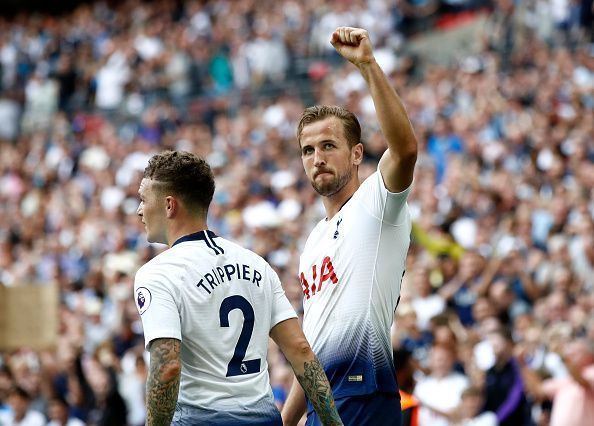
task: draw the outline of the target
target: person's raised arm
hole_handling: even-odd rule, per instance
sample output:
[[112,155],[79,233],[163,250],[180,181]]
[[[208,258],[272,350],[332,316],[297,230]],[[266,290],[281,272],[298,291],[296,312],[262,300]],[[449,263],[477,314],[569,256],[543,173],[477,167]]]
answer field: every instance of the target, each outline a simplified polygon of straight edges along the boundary
[[[296,318],[291,318],[277,324],[271,329],[270,334],[293,368],[296,377],[305,393],[311,402],[322,423],[326,425],[343,425],[336,408],[330,384],[324,371],[319,361],[315,356],[310,347]],[[302,397],[300,401],[296,401],[296,405],[283,411],[283,421],[290,422],[298,421],[304,410],[304,402]],[[294,412],[289,413],[289,409]]]
[[391,192],[400,192],[407,188],[412,182],[414,168],[417,156],[417,141],[405,107],[383,71],[375,60],[368,32],[364,29],[347,27],[339,27],[333,33],[331,39],[332,44],[339,54],[356,66],[367,83],[375,108],[378,120],[388,147],[380,161],[379,166],[386,188]]
[[170,426],[173,417],[178,397],[181,371],[180,348],[180,341],[172,338],[161,338],[153,340],[150,344],[150,366],[146,389],[146,401],[147,411],[146,426]]

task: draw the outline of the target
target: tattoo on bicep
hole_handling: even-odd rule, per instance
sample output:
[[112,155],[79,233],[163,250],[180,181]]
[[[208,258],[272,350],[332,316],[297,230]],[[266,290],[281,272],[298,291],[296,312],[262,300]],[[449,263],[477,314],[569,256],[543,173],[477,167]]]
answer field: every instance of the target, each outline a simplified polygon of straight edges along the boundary
[[333,397],[330,384],[318,359],[316,358],[314,360],[304,362],[304,370],[303,374],[297,374],[296,376],[304,391],[310,400],[323,425],[341,425],[342,423],[337,411]]
[[151,343],[150,350],[150,369],[147,384],[146,396],[147,400],[147,425],[170,425],[174,412],[177,401],[180,381],[180,341],[176,339],[157,339]]

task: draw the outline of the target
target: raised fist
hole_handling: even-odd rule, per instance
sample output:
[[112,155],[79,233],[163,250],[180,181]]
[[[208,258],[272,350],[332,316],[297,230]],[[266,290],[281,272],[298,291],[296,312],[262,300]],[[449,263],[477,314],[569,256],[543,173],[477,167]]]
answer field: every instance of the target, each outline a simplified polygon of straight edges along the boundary
[[367,30],[350,27],[338,27],[332,34],[330,42],[340,55],[352,63],[358,66],[373,61],[374,59],[372,47]]

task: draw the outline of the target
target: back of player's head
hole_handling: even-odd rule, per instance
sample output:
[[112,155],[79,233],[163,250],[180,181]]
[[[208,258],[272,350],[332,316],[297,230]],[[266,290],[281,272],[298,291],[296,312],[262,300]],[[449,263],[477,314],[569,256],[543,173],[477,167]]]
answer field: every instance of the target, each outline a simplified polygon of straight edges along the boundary
[[202,159],[191,153],[183,151],[164,151],[152,157],[144,171],[144,178],[151,179],[157,190],[163,193],[179,197],[188,209],[196,208],[207,211],[212,200],[215,188],[214,177],[210,166]]
[[304,127],[309,124],[323,120],[329,117],[336,117],[342,121],[344,130],[344,134],[351,148],[361,142],[361,126],[356,116],[351,112],[345,108],[340,106],[316,105],[305,109],[298,124],[297,131],[297,138],[299,142]]

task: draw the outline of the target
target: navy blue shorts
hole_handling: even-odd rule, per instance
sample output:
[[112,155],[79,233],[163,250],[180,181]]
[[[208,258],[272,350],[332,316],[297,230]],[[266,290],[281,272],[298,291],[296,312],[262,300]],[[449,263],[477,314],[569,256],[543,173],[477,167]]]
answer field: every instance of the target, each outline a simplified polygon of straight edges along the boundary
[[[359,396],[352,396],[336,399],[335,402],[340,416],[345,426],[353,425],[362,426],[372,425],[391,426],[401,426],[401,411],[400,398],[399,394],[383,393],[376,393],[372,394]],[[322,424],[315,411],[310,411],[307,417],[306,426],[321,426]]]

